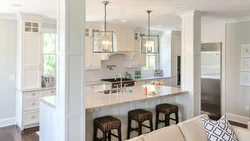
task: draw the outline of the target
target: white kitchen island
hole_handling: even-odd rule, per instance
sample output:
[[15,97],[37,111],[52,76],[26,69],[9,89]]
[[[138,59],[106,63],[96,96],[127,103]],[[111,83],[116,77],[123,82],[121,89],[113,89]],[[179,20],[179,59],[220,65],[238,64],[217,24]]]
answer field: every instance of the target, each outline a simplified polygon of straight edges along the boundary
[[[109,115],[116,117],[122,121],[122,140],[126,140],[127,124],[127,115],[128,111],[135,109],[142,108],[153,112],[155,118],[155,107],[157,104],[166,103],[176,104],[175,97],[182,94],[187,94],[187,91],[182,90],[174,87],[160,86],[145,85],[143,86],[136,86],[128,88],[133,90],[131,93],[126,92],[122,93],[104,94],[100,92],[94,91],[86,91],[86,141],[92,141],[93,131],[93,120],[98,117]],[[144,86],[148,86],[148,92],[153,90],[157,93],[154,95],[144,95]],[[51,101],[47,102],[45,98],[41,100],[41,103],[46,104],[50,107],[53,105]],[[180,110],[179,116],[181,122],[182,110],[182,105],[178,105]],[[137,136],[137,133],[132,132],[130,137]],[[40,123],[41,129],[46,129],[41,126],[45,126]],[[100,137],[102,136],[100,131],[98,132]],[[136,127],[135,123],[131,124]],[[146,128],[143,132],[147,132]],[[40,116],[43,118],[43,115]],[[50,100],[52,99],[54,98],[50,98]]]

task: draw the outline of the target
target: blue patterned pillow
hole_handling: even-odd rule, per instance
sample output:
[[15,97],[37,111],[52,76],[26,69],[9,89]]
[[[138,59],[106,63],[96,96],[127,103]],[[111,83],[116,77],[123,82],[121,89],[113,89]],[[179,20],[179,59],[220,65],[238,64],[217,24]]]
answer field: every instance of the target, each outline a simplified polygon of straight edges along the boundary
[[221,119],[216,122],[217,121],[212,121],[212,120],[201,117],[202,122],[204,126],[208,137],[208,141],[238,141],[237,137],[225,115]]

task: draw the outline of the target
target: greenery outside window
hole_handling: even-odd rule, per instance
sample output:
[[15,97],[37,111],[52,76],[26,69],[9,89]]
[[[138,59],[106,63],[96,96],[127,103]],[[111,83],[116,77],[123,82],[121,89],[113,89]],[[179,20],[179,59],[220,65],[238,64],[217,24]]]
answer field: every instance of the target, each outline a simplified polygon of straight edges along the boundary
[[56,74],[56,34],[54,33],[44,33],[43,36],[43,75],[46,76],[55,76]]
[[[156,70],[158,67],[159,57],[158,59],[158,54],[146,54],[146,66],[142,68],[144,69],[142,70],[152,71]],[[155,52],[156,47],[155,49],[155,47],[156,43],[155,45],[155,40],[150,40],[152,41],[146,41],[146,44],[150,44],[152,47],[152,52]]]

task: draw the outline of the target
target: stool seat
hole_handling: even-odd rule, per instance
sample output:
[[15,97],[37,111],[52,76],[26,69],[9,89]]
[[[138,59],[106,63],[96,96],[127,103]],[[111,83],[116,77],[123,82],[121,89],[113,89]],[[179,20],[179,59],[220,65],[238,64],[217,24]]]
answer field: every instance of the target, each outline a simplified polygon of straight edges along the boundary
[[[130,132],[133,131],[137,131],[140,136],[142,133],[142,128],[145,127],[150,129],[150,131],[153,131],[153,116],[152,112],[145,110],[141,109],[138,109],[130,111],[128,113],[128,122],[127,135],[127,139],[130,139]],[[132,120],[136,121],[138,124],[138,128],[133,128],[131,125]],[[143,124],[144,121],[148,121],[147,120],[149,121],[149,126]]]
[[178,112],[178,106],[170,104],[164,103],[166,104],[160,104],[156,106],[156,111],[160,113],[166,114],[167,115]]
[[[166,103],[162,104],[160,104],[156,106],[156,125],[155,127],[157,131],[158,127],[158,124],[164,122],[165,124],[165,126],[169,126],[170,122],[170,120],[172,120],[176,121],[176,125],[179,121],[178,112],[178,106]],[[165,119],[164,120],[160,120],[159,118],[159,114],[161,113],[165,115]],[[170,116],[171,114],[175,114],[175,119],[171,118]]]
[[137,110],[133,110],[128,112],[128,116],[129,118],[138,122],[142,122],[147,120],[151,120],[153,117],[153,116],[152,112],[141,109],[135,109]]
[[118,119],[114,117],[110,116],[103,116],[105,117],[96,118],[94,121],[94,126],[100,128],[103,132],[107,132],[113,130],[113,129],[117,129],[121,127],[121,121]]

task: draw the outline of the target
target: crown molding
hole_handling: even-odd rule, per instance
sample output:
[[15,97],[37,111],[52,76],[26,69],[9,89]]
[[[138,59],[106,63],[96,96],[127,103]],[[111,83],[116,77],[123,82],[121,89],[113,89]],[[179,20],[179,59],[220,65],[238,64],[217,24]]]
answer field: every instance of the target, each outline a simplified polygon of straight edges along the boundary
[[17,15],[15,14],[7,13],[9,14],[4,13],[0,13],[0,19],[13,20],[17,20]]
[[233,18],[231,18],[227,19],[227,23],[236,23],[241,22],[250,21],[250,16],[247,16],[247,17]]

